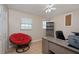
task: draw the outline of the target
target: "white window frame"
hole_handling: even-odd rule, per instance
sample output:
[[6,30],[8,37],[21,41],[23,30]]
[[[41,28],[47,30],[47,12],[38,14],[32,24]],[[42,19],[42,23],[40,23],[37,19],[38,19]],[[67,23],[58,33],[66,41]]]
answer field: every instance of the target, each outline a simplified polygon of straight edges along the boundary
[[23,30],[32,29],[32,19],[30,18],[22,18],[21,20],[20,29]]
[[46,22],[48,21],[42,21],[42,28],[45,29],[46,29]]

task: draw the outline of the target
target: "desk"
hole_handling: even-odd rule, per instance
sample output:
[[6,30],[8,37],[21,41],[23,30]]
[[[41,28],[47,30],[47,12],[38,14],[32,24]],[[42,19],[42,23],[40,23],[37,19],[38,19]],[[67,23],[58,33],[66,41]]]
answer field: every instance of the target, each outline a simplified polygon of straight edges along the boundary
[[79,53],[79,50],[71,47],[69,46],[68,45],[67,41],[69,40],[64,40],[58,39],[51,37],[43,37],[42,40],[42,52],[45,54],[53,53],[60,54],[74,54]]

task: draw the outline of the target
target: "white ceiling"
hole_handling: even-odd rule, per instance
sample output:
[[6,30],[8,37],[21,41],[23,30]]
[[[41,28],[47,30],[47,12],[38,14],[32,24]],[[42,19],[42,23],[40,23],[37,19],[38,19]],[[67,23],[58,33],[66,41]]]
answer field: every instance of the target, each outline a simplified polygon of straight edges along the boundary
[[8,8],[10,8],[18,10],[25,12],[26,12],[36,15],[46,17],[53,17],[57,15],[65,13],[70,12],[77,10],[79,10],[79,4],[56,4],[52,7],[56,7],[56,10],[51,12],[51,13],[46,14],[44,9],[46,8],[47,4],[10,4],[9,3]]

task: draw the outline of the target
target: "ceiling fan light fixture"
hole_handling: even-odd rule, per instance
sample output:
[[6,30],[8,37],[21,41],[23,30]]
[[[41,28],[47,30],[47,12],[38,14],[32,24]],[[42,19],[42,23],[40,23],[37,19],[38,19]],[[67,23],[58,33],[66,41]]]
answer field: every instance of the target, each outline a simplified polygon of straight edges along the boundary
[[49,12],[53,11],[57,9],[53,7],[55,5],[53,4],[49,4],[46,8],[45,12],[47,13],[51,13]]
[[55,11],[57,9],[55,8],[49,8],[45,10],[46,13],[50,13],[51,11]]
[[44,12],[48,13],[51,12],[51,9],[48,9]]
[[57,9],[55,8],[51,8],[52,11],[53,9],[53,11]]

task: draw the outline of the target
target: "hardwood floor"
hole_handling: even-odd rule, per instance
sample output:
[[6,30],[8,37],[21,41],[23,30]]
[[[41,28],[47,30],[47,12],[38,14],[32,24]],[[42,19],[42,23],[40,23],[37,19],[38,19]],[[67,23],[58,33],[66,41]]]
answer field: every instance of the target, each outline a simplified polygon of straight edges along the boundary
[[[39,41],[37,42],[32,43],[29,50],[25,52],[19,54],[42,54],[42,41]],[[16,48],[10,48],[8,54],[18,54],[15,49]]]

